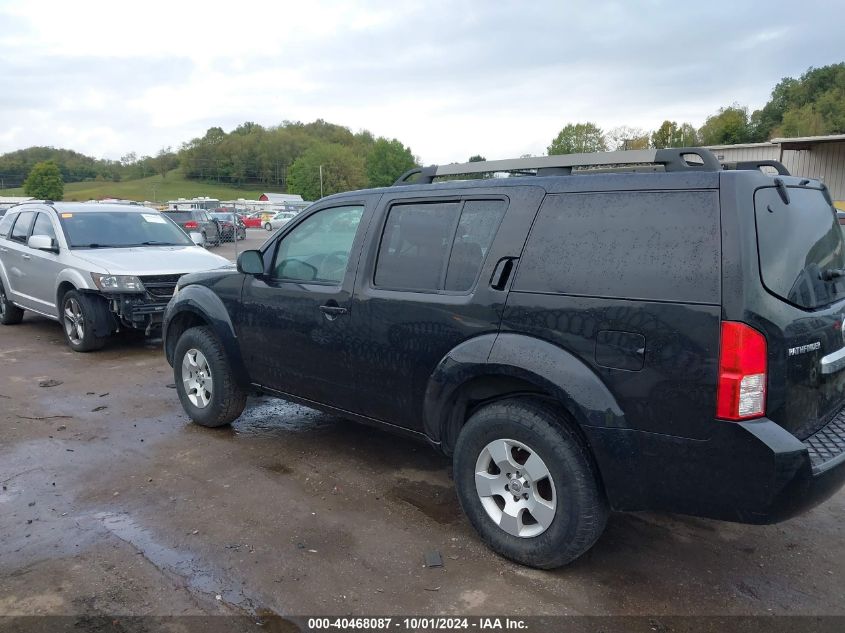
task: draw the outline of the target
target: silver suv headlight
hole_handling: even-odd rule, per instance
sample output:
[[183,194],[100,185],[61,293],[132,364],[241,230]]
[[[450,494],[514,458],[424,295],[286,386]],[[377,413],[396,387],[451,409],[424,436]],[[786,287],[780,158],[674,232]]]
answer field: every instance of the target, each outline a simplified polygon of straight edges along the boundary
[[90,274],[96,286],[103,292],[144,292],[145,288],[140,280],[137,276],[129,275],[111,275],[95,273]]

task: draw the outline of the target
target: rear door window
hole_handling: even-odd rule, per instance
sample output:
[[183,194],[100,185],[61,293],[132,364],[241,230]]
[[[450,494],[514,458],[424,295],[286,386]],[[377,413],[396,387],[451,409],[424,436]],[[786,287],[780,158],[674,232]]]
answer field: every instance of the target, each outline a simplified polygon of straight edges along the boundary
[[14,225],[9,239],[25,244],[34,218],[34,212],[28,212],[21,212],[17,220]]
[[[761,276],[763,284],[771,293],[801,308],[814,309],[826,306],[845,297],[845,277],[825,276],[825,271],[845,269],[845,246],[834,208],[829,204],[820,190],[802,187],[788,187],[789,204],[785,203],[775,187],[758,189],[755,195],[755,213]],[[832,277],[825,281],[824,276]]]
[[506,209],[506,201],[497,199],[408,203],[394,205],[390,208],[379,249],[374,281],[376,286],[389,289],[434,292],[467,292],[473,287]]
[[712,191],[664,191],[650,192],[621,192],[548,195],[539,212],[520,261],[513,289],[519,291],[585,296],[716,304],[720,299],[720,224],[717,194]]

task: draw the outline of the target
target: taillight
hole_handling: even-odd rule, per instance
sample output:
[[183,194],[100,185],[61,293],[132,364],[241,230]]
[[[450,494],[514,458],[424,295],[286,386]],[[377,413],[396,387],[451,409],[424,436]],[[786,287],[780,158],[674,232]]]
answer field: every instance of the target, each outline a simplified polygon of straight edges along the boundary
[[764,416],[767,376],[767,348],[765,335],[743,323],[723,321],[721,325],[721,336],[716,414],[717,418],[729,420],[742,420]]
[[184,228],[187,229],[197,229],[199,224],[195,221],[189,221],[185,223]]

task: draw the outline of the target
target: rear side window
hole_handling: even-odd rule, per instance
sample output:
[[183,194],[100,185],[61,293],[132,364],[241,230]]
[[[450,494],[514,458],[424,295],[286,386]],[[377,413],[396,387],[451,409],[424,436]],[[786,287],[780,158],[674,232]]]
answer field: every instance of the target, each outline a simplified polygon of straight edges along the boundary
[[14,220],[17,216],[17,213],[6,213],[0,221],[0,237],[4,238],[8,236],[11,227]]
[[504,214],[506,206],[503,200],[467,200],[462,210],[454,243],[450,254],[445,283],[445,291],[467,291],[473,286]]
[[547,197],[538,214],[519,264],[513,290],[590,296],[685,302],[718,303],[720,299],[720,227],[717,193],[709,191],[668,191],[664,192],[624,192],[551,195]]
[[845,268],[845,246],[835,211],[820,190],[800,187],[788,188],[789,204],[785,204],[776,188],[759,189],[755,195],[755,212],[761,275],[764,286],[773,294],[799,307],[813,309],[828,305],[845,297],[845,277],[834,277],[827,282],[822,278],[826,270]]
[[11,240],[25,243],[31,227],[35,214],[32,212],[23,212],[19,214],[18,218],[13,227],[10,237]]
[[434,292],[441,291],[465,292],[472,289],[506,209],[504,200],[467,200],[463,201],[433,202],[394,205],[389,212],[379,249],[374,281],[376,286],[385,288]]

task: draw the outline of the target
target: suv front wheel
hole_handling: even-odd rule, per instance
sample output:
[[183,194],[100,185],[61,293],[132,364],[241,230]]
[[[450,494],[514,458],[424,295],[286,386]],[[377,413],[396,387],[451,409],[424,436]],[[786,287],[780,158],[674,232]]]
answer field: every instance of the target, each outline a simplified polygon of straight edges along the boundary
[[194,327],[185,331],[177,341],[174,357],[174,380],[182,406],[191,419],[198,424],[208,427],[219,427],[230,423],[239,417],[245,407],[247,393],[237,385],[222,345],[212,331],[206,327]]
[[454,477],[461,506],[480,536],[494,551],[516,562],[538,568],[549,569],[567,564],[588,550],[603,532],[608,514],[608,509],[591,456],[581,438],[573,431],[556,408],[540,400],[520,398],[497,402],[484,406],[472,415],[461,431],[454,451]]
[[93,305],[93,301],[102,300],[79,292],[74,289],[64,294],[61,305],[61,321],[67,344],[76,352],[87,352],[101,349],[106,343],[106,338],[96,336],[94,332],[95,314],[96,307]]

